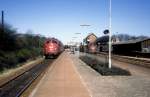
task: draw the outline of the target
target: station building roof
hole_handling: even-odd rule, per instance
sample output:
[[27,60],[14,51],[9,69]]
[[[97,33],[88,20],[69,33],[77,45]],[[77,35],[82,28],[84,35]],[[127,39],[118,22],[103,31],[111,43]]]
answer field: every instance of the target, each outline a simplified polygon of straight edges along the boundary
[[97,36],[93,33],[90,33],[85,39],[86,42],[93,43],[97,40]]
[[111,44],[114,45],[118,45],[129,44],[133,44],[142,42],[148,40],[150,40],[150,38],[144,38],[146,39],[141,39],[131,40],[118,42]]
[[104,36],[97,38],[96,43],[107,43],[109,40],[109,36]]

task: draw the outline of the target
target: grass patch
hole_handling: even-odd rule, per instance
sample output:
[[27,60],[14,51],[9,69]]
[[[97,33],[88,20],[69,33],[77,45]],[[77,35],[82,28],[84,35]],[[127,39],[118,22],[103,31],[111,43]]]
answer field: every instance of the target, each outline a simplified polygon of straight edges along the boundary
[[108,67],[108,63],[100,62],[99,60],[86,56],[80,56],[80,59],[84,62],[89,66],[101,74],[101,75],[106,76],[118,76],[116,75],[121,76],[129,76],[132,74],[127,70],[125,70],[123,69],[112,65],[112,67],[110,70]]

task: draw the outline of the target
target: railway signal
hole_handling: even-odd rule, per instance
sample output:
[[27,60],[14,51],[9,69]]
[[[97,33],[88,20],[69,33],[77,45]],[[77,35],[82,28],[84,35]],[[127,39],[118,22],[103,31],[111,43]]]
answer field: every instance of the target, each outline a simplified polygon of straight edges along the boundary
[[105,34],[109,34],[109,30],[108,29],[104,30],[103,34],[104,33]]

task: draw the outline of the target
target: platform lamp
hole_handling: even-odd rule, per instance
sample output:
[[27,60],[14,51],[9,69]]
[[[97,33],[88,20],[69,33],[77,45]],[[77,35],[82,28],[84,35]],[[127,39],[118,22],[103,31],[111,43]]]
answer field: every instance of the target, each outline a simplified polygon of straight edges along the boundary
[[[80,52],[80,43],[81,43],[79,39],[78,44],[78,49]],[[81,33],[74,33],[77,35],[81,35]],[[80,38],[80,36],[77,37]]]
[[76,45],[76,41],[74,40],[78,38],[76,37],[72,37],[73,43],[73,48],[75,49],[74,45],[75,47]]
[[[88,27],[92,25],[88,24],[82,24],[79,26],[84,27]],[[83,46],[85,45],[85,43],[84,45],[85,39],[83,39]],[[83,48],[85,52],[85,47],[84,47]]]

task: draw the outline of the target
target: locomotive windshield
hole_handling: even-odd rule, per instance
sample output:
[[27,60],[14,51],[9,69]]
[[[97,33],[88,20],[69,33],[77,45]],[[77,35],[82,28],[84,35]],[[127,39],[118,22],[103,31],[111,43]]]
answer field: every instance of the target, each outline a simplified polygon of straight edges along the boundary
[[58,43],[54,40],[51,41],[51,42],[56,44]]

